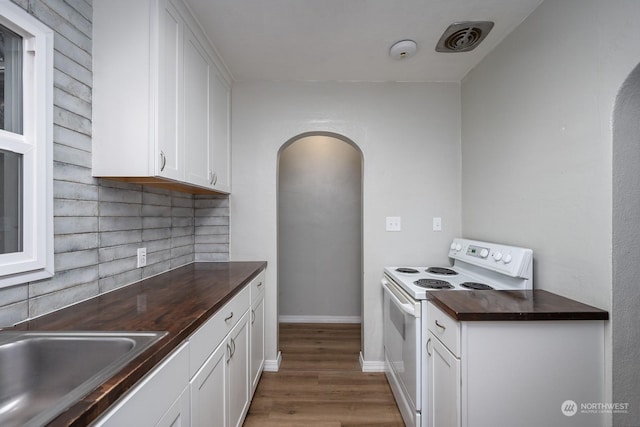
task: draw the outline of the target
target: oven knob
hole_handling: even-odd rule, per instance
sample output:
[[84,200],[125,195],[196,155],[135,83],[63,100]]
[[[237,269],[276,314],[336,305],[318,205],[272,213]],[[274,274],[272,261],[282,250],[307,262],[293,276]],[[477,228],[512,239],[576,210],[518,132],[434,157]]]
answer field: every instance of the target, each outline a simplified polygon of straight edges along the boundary
[[493,257],[496,262],[501,260],[503,258],[503,254],[500,252],[494,252]]
[[462,250],[462,244],[458,243],[457,243],[455,247],[455,250],[458,251]]
[[457,250],[456,249],[456,243],[454,242],[452,242],[450,246],[450,249],[453,251]]
[[485,248],[482,248],[480,252],[480,257],[483,258],[487,258],[487,257],[489,254],[489,250]]
[[510,263],[512,260],[512,256],[509,254],[505,254],[503,258],[503,262],[506,264]]

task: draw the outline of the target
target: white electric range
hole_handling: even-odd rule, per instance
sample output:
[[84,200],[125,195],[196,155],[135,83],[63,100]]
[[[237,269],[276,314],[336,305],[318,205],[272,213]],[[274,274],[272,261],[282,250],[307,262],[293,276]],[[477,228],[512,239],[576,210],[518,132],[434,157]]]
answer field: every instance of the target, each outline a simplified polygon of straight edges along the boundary
[[428,417],[424,413],[427,409],[427,397],[426,358],[424,354],[427,338],[426,303],[431,292],[477,290],[524,290],[533,288],[533,254],[531,249],[458,238],[451,243],[448,255],[452,262],[452,266],[398,266],[385,268],[382,283],[384,294],[384,350],[386,366],[385,372],[406,425],[412,427],[426,427]]

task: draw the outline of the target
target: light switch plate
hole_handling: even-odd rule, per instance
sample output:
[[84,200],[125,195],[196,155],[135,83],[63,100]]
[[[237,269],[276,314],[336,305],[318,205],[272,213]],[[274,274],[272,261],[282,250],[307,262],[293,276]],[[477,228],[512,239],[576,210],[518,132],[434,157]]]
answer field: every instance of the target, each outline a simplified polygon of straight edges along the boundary
[[401,217],[386,217],[386,231],[401,231]]
[[433,231],[441,231],[442,229],[442,218],[440,217],[433,217]]

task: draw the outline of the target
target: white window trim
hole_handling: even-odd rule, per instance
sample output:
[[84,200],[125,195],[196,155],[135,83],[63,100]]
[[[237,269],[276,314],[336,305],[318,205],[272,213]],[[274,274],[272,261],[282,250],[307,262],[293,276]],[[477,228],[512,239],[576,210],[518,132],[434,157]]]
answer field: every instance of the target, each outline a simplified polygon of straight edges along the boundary
[[3,147],[23,155],[23,251],[18,253],[0,254],[0,288],[50,277],[54,275],[53,219],[53,31],[23,9],[8,0],[0,0],[0,23],[23,37],[23,136],[0,130]]

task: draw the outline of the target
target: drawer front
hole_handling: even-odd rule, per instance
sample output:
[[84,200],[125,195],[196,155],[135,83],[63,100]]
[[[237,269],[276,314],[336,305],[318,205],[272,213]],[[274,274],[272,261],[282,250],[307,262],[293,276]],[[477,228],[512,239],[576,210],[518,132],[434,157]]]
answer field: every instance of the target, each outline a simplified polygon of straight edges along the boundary
[[258,300],[264,295],[265,291],[265,270],[263,270],[258,276],[253,279],[250,285],[251,291],[251,299],[252,303]]
[[189,339],[190,347],[190,379],[196,373],[211,354],[242,316],[250,308],[250,300],[251,286],[245,286],[242,291],[235,296],[204,324],[197,330],[193,333]]
[[429,301],[427,308],[427,314],[428,330],[432,332],[456,357],[460,357],[461,323],[452,318],[432,303]]

